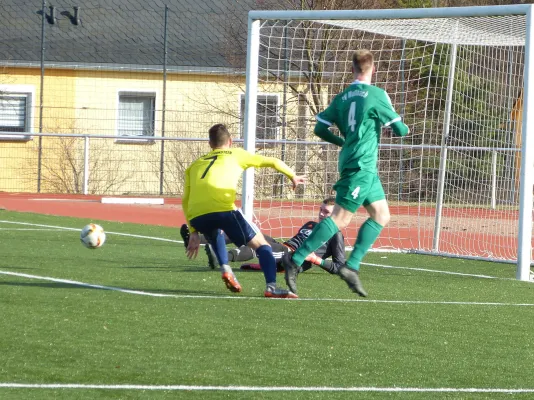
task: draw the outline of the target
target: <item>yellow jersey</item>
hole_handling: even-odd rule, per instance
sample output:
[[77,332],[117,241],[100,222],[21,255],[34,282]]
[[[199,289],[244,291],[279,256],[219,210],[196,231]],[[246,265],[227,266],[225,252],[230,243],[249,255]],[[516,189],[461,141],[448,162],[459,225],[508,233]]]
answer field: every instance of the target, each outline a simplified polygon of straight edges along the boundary
[[[216,149],[194,161],[187,169],[185,173],[185,184],[182,202],[183,211],[189,225],[190,220],[201,215],[217,212],[231,211],[236,209],[235,202],[237,185],[244,169],[252,167],[271,167],[292,179],[295,174],[292,169],[279,159],[250,153],[242,148],[226,148],[224,149]],[[190,227],[193,233],[195,228]]]

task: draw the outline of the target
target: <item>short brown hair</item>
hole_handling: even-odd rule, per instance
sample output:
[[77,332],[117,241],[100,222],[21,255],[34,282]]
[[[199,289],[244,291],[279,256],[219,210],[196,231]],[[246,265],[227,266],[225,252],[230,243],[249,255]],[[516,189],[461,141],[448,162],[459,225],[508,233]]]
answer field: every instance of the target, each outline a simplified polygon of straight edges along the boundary
[[373,66],[374,61],[373,54],[369,50],[363,49],[362,50],[358,50],[353,53],[352,62],[353,67],[356,74],[367,73]]
[[329,198],[325,198],[322,203],[326,205],[334,205],[335,203],[335,197],[327,197]]
[[227,128],[224,124],[216,124],[209,129],[209,142],[212,147],[219,147],[227,144],[231,136]]

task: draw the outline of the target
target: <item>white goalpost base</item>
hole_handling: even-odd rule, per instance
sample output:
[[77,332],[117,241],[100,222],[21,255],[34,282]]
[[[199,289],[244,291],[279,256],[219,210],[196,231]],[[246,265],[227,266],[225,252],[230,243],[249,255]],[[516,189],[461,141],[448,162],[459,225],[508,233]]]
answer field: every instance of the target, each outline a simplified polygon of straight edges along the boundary
[[[315,116],[352,80],[350,59],[354,50],[365,47],[374,53],[377,70],[374,83],[388,92],[395,108],[410,127],[410,135],[400,140],[384,130],[379,150],[379,173],[391,208],[392,220],[374,246],[380,249],[394,249],[481,259],[517,262],[517,279],[529,281],[532,256],[532,230],[534,143],[527,133],[534,130],[532,115],[534,106],[529,94],[534,93],[530,45],[532,41],[532,5],[389,10],[311,11],[250,11],[249,26],[245,112],[245,149],[280,158],[298,172],[308,174],[309,182],[303,190],[292,192],[283,177],[268,170],[246,171],[243,186],[243,208],[246,215],[258,217],[263,231],[275,237],[288,237],[307,220],[316,218],[317,203],[330,195],[337,176],[338,149],[314,137]],[[354,244],[357,229],[366,218],[365,210],[359,210],[345,235],[348,247]]]

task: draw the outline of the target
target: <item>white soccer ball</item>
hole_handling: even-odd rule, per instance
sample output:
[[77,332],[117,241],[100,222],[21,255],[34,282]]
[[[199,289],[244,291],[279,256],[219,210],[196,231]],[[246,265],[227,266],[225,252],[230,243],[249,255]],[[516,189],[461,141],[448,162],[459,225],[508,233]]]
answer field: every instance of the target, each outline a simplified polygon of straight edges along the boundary
[[87,225],[82,229],[80,237],[82,244],[86,247],[91,249],[95,249],[101,247],[104,243],[106,239],[106,235],[103,228],[97,224],[92,223]]

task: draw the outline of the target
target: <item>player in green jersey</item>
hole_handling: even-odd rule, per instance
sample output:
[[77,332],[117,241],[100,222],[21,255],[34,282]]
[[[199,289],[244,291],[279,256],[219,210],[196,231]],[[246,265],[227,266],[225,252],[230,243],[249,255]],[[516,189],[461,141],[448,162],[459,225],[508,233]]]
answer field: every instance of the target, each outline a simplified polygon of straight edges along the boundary
[[[368,296],[359,279],[360,262],[390,219],[390,212],[384,191],[377,172],[378,148],[382,127],[390,127],[397,136],[405,136],[410,131],[395,111],[389,97],[385,91],[371,84],[373,74],[375,70],[373,56],[369,50],[358,50],[353,54],[352,67],[355,80],[342,92],[338,94],[324,111],[318,114],[314,133],[322,139],[341,147],[338,164],[340,178],[334,186],[336,193],[336,202],[332,215],[319,223],[304,243],[291,255],[284,257],[285,276],[286,282],[292,292],[297,293],[296,281],[298,270],[307,256],[349,224],[353,215],[362,204],[368,212],[369,218],[360,227],[354,248],[345,265],[339,269],[338,274],[348,285],[350,289],[363,297]],[[332,125],[336,125],[342,136],[335,136],[329,129]]]

